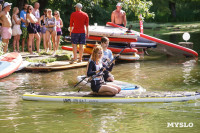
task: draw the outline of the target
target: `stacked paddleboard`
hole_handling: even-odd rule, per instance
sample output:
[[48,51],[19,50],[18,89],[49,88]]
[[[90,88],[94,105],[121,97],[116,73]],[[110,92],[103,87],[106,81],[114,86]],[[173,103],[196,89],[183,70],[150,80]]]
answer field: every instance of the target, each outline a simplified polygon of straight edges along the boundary
[[22,58],[20,54],[16,52],[11,52],[13,53],[8,53],[1,56],[0,57],[0,79],[5,77],[8,76],[14,72],[19,68],[22,63]]
[[[142,33],[139,33],[140,35],[137,39],[136,43],[144,43],[148,44],[148,43],[150,44],[154,43],[158,46],[154,49],[151,49],[158,52],[168,54],[166,55],[177,56],[194,57],[198,57],[198,53],[193,50],[176,44],[159,39]],[[124,30],[125,31],[129,30],[128,29],[112,23],[113,22],[106,22],[108,23],[105,25],[109,26],[119,28]],[[137,31],[132,30],[129,32],[134,32],[134,33]]]

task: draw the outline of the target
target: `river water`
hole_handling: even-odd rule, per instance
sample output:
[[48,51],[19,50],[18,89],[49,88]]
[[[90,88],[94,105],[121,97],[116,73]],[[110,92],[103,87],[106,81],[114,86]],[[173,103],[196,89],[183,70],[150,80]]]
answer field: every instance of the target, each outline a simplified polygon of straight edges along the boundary
[[[75,84],[76,76],[84,74],[86,72],[86,68],[80,68],[78,69],[60,71],[48,73],[31,73],[19,72],[0,80],[0,132],[5,133],[11,133],[15,132],[20,133],[41,133],[45,132],[58,133],[66,132],[64,133],[108,133],[112,132],[123,133],[140,133],[147,132],[151,133],[158,132],[174,132],[178,133],[187,132],[197,133],[200,129],[200,100],[184,102],[164,103],[129,103],[125,104],[117,103],[112,104],[108,103],[68,103],[46,102],[24,101],[20,98],[24,92],[39,91],[51,92],[74,91],[79,90],[72,87]],[[119,62],[114,68],[112,74],[115,75],[115,79],[140,85],[150,91],[200,91],[200,69],[199,60],[195,60],[190,58],[168,58],[165,56],[159,54],[155,54],[150,52],[151,56],[144,56],[145,60],[130,62]],[[183,123],[185,127],[172,127],[167,124],[176,123]],[[163,36],[160,38],[166,38],[166,40],[174,42],[169,35],[167,36]],[[195,50],[199,52],[199,45],[195,44]],[[194,40],[198,44],[199,41]]]

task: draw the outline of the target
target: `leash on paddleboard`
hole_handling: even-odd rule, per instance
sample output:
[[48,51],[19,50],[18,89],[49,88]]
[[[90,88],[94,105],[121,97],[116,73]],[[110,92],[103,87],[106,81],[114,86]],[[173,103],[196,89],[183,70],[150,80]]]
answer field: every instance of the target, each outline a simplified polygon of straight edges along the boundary
[[[82,85],[84,86],[88,83],[95,78],[102,75],[103,70],[104,72],[104,67],[102,67],[97,74],[90,77],[86,83],[86,84]],[[120,53],[116,55],[118,56],[116,56],[109,62],[108,63],[107,67],[110,67],[113,63],[125,49],[127,47],[125,47],[119,52]],[[74,87],[75,88],[77,86],[87,78],[87,76],[86,76],[82,78],[82,80],[77,83]],[[78,92],[80,92],[80,91],[82,88],[83,87],[79,88]]]

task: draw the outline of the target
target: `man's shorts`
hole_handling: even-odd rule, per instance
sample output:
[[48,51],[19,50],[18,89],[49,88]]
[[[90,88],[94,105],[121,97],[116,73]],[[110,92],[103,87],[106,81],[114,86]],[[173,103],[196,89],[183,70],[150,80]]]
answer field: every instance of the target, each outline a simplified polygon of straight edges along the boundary
[[9,27],[1,27],[1,37],[4,39],[11,39],[12,33],[12,29]]
[[27,38],[28,33],[27,28],[28,27],[21,27],[22,32],[22,36],[21,34],[22,38]]
[[86,38],[85,33],[71,33],[71,40],[72,44],[86,44]]

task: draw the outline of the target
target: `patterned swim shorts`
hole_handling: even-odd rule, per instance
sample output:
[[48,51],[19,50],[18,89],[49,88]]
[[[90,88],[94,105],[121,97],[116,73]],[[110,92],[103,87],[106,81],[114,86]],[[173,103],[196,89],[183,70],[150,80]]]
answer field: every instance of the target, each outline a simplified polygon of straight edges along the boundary
[[72,44],[86,44],[86,40],[85,33],[71,33],[71,40]]
[[21,27],[22,33],[22,38],[27,38],[28,33],[27,28],[28,27]]

